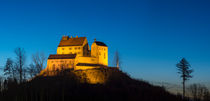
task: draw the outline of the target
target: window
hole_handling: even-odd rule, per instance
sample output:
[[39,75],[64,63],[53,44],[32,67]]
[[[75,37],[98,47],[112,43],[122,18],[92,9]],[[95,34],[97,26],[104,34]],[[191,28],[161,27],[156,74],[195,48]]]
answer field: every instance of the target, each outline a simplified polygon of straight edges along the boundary
[[77,47],[75,47],[75,50],[77,50]]
[[80,47],[77,48],[80,49]]
[[72,48],[69,48],[70,51]]
[[106,54],[104,52],[104,60],[106,58]]
[[77,53],[80,54],[80,52]]
[[64,48],[61,49],[64,50]]
[[52,64],[54,61],[51,61]]

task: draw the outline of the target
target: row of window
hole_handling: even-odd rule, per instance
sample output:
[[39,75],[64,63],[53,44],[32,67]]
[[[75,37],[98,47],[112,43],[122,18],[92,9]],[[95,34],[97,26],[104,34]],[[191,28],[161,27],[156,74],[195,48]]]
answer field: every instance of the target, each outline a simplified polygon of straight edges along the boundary
[[[106,58],[106,54],[104,52],[104,60]],[[101,52],[100,51],[98,55],[101,56]]]
[[104,50],[105,52],[106,48],[100,48],[99,46],[98,50]]
[[[73,66],[73,64],[57,64],[57,66],[65,66],[66,67]],[[53,64],[52,67],[56,67],[56,64]]]
[[66,63],[70,63],[70,64],[74,62],[75,61],[64,61],[60,60],[62,61],[51,61],[51,63],[57,62],[56,63],[60,62],[61,63],[65,62]]
[[[76,49],[80,50],[82,48],[78,47],[74,47],[76,48],[67,48],[70,50],[74,50],[72,49],[78,50]],[[65,48],[62,48],[62,50],[65,50]]]

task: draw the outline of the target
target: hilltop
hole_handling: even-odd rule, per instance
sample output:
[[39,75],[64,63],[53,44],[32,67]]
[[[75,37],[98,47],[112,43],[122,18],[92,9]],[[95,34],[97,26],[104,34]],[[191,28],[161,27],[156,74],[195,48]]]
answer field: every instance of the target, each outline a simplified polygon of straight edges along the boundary
[[[100,71],[105,75],[105,82],[103,83],[90,84],[85,78],[79,78],[82,76],[75,75],[79,72],[80,75],[82,71],[66,70],[56,72],[57,75],[51,76],[46,76],[40,75],[25,83],[18,85],[14,86],[7,90],[5,95],[3,96],[4,101],[66,101],[74,100],[97,101],[121,101],[119,100],[128,101],[182,101],[180,96],[176,96],[168,92],[163,88],[158,86],[154,86],[144,81],[136,80],[132,78],[127,74],[117,69],[113,68],[100,68],[94,71]],[[88,70],[85,72],[93,72],[93,70]]]

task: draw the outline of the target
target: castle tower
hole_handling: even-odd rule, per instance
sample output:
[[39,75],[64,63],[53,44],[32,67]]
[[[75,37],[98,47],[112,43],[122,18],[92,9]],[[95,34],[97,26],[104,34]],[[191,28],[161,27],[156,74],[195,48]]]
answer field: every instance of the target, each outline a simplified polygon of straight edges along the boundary
[[107,45],[102,42],[96,41],[96,38],[94,42],[91,46],[91,55],[92,57],[96,57],[98,60],[98,64],[102,64],[103,65],[108,66],[108,49]]

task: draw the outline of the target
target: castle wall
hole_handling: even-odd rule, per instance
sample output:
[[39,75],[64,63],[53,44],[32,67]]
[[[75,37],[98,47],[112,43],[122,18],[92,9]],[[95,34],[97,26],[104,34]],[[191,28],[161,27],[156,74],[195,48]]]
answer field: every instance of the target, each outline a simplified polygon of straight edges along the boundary
[[98,45],[97,47],[96,43],[93,43],[91,46],[91,56],[94,57],[98,58],[98,54],[97,56],[98,52]]
[[108,47],[103,46],[99,46],[95,44],[97,43],[93,43],[91,47],[91,56],[94,57],[98,58],[98,64],[101,64],[107,66],[108,64]]
[[75,60],[76,59],[48,59],[47,64],[47,69],[52,70],[62,69],[63,67],[63,69],[68,68],[74,68]]
[[76,57],[75,62],[75,64],[82,63],[96,64],[98,63],[98,59],[94,57],[78,57],[80,56]]
[[98,58],[99,62],[97,63],[107,66],[108,64],[108,48],[103,46],[98,46]]
[[90,69],[99,68],[99,66],[75,66],[77,67],[73,70],[86,70]]
[[77,54],[77,56],[83,56],[83,47],[81,46],[66,46],[64,47],[58,47],[57,50],[57,54]]
[[85,40],[83,44],[84,45],[78,46],[66,46],[58,47],[57,50],[57,54],[77,54],[77,56],[89,56],[90,53],[88,52],[90,51],[88,43],[86,39]]

